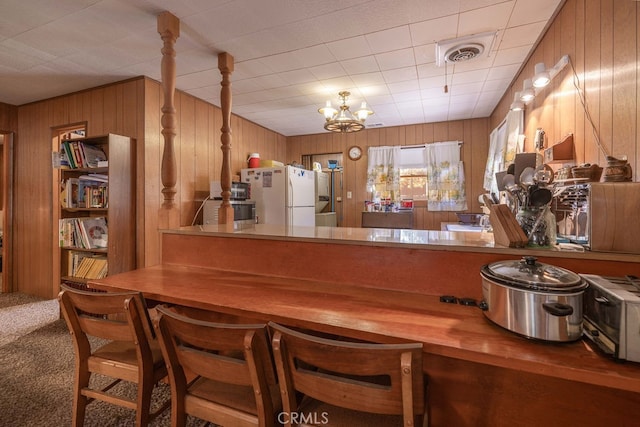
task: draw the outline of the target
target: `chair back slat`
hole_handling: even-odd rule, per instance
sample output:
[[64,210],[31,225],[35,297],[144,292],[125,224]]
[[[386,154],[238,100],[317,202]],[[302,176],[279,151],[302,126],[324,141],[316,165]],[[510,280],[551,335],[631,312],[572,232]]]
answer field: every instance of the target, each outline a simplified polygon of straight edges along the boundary
[[132,313],[125,305],[127,301],[132,299],[136,300],[137,314],[141,310],[140,306],[144,306],[139,293],[135,292],[109,293],[86,292],[62,287],[63,291],[59,294],[59,299],[62,310],[72,331],[78,336],[86,335],[93,336],[108,340],[125,341],[130,342],[136,340],[135,324],[140,324],[141,330],[150,329],[150,325],[146,327],[140,323],[147,320],[138,318],[135,322],[128,320]]
[[[400,415],[413,419],[414,414],[423,414],[425,410],[424,377],[422,371],[422,343],[400,344],[355,343],[317,337],[296,331],[271,322],[269,326],[272,331],[274,356],[281,386],[290,386],[286,393],[289,399],[290,409],[294,411],[297,406],[296,391],[323,402],[345,408],[379,414]],[[285,412],[287,404],[283,401]]]
[[270,390],[276,388],[276,378],[270,350],[266,324],[231,324],[211,322],[187,317],[170,308],[161,305],[156,308],[158,315],[156,319],[155,326],[169,371],[173,392],[179,390],[188,393],[188,387],[186,383],[187,372],[211,380],[221,383],[253,387],[260,425],[273,425],[274,404]]

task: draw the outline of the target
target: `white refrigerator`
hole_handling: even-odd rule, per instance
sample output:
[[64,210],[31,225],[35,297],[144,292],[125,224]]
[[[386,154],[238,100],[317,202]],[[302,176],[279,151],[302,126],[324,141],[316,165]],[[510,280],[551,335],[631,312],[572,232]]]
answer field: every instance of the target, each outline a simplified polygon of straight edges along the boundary
[[257,223],[290,226],[315,226],[315,172],[292,166],[282,166],[284,167],[250,168],[241,170],[241,181],[251,184],[250,199],[256,202],[256,215]]

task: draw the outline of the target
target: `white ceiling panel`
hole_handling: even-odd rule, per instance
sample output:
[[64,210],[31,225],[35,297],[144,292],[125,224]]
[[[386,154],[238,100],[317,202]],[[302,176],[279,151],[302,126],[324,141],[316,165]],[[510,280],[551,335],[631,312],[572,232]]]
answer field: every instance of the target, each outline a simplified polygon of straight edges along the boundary
[[[162,42],[157,31],[157,14],[166,10],[180,18],[181,33],[176,44],[177,89],[218,105],[220,92],[217,54],[227,52],[235,57],[235,69],[231,76],[234,113],[284,135],[323,133],[323,118],[316,111],[328,99],[337,104],[339,90],[351,90],[349,105],[356,106],[365,99],[375,112],[367,122],[387,126],[488,116],[509,86],[563,0],[351,0],[325,0],[321,2],[281,0],[184,0],[1,0],[0,5],[0,102],[19,105],[141,75],[159,80]],[[450,64],[445,68],[436,66],[435,42],[486,32],[498,34],[488,56]],[[450,90],[444,92],[445,81]]]

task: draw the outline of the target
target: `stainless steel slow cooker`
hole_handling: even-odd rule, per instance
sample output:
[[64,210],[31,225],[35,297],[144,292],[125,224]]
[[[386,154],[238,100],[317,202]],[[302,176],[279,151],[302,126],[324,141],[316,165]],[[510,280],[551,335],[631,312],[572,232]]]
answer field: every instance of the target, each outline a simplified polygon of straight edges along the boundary
[[481,272],[483,291],[483,300],[480,305],[486,317],[493,322],[506,329],[529,338],[560,342],[579,340],[582,334],[582,324],[583,294],[588,285],[579,275],[565,269],[538,262],[535,257],[525,257],[521,260],[501,261],[483,266]]

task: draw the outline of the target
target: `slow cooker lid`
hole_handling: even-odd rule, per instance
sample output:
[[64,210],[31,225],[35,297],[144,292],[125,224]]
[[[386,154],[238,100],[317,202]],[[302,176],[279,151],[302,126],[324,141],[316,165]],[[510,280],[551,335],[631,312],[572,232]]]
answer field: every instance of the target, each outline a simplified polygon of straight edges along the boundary
[[486,271],[497,280],[501,280],[519,286],[531,289],[544,290],[556,290],[560,291],[575,290],[576,287],[585,287],[583,280],[578,274],[562,268],[538,262],[534,256],[523,257],[521,260],[509,260],[493,263],[486,266]]

